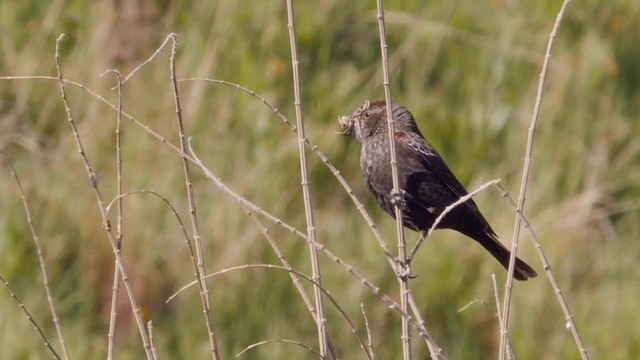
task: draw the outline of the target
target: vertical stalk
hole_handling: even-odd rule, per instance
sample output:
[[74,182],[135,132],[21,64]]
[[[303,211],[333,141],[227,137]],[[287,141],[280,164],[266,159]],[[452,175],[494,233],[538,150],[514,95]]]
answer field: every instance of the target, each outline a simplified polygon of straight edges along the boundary
[[[394,127],[395,121],[392,115],[392,101],[387,51],[386,34],[384,18],[383,1],[377,0],[377,13],[383,70],[383,84],[385,95],[390,153],[391,159],[390,163],[392,172],[393,190],[393,194],[400,194],[400,189],[398,175],[395,142],[395,132]],[[396,271],[400,284],[401,307],[403,312],[408,313],[409,294],[408,283],[408,275],[410,275],[410,270],[404,267],[407,267],[406,245],[403,228],[402,211],[400,207],[396,204],[395,209],[395,215],[397,227],[398,251],[398,255],[399,265],[396,266]],[[410,332],[409,323],[409,319],[402,317],[402,337],[403,355],[405,360],[411,359]]]
[[317,251],[315,244],[317,243],[311,196],[310,195],[305,146],[306,139],[304,127],[300,87],[299,62],[297,58],[297,46],[293,5],[293,0],[286,0],[287,12],[288,26],[292,64],[294,95],[294,101],[297,125],[297,130],[299,150],[301,177],[301,182],[307,226],[307,234],[309,241],[309,247],[312,269],[312,278],[314,282],[314,290],[316,319],[320,352],[323,359],[327,354],[327,337],[325,325],[326,321],[324,314],[321,286],[321,280],[319,263]]
[[[564,13],[571,0],[564,0],[553,27],[548,40],[547,47],[538,85],[537,94],[529,129],[526,149],[525,160],[516,211],[516,220],[515,220],[507,278],[503,303],[503,320],[500,331],[500,353],[499,359],[504,360],[507,355],[507,339],[510,316],[511,295],[513,286],[513,277],[522,220],[521,214],[523,213],[527,190],[532,158],[533,142],[540,111],[546,76],[551,57],[553,47]],[[577,332],[573,335],[576,336]]]

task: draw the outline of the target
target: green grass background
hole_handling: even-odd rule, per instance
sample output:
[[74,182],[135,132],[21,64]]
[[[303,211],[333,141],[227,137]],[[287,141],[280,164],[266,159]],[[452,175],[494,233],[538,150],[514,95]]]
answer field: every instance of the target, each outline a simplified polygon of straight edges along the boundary
[[[526,210],[535,227],[592,358],[629,359],[640,351],[640,246],[639,237],[640,83],[640,3],[636,1],[573,1],[564,19],[552,58],[537,132]],[[493,178],[500,178],[515,198],[518,192],[527,133],[546,44],[561,1],[412,1],[385,1],[394,100],[410,108],[424,133],[469,190]],[[55,75],[54,40],[64,32],[61,54],[65,75],[116,102],[113,77],[99,75],[109,68],[126,74],[151,54],[171,31],[179,35],[178,77],[211,77],[236,82],[257,92],[294,121],[293,95],[285,8],[283,1],[28,1],[0,1],[0,75]],[[0,146],[20,174],[43,246],[53,292],[70,352],[75,359],[104,358],[106,353],[113,256],[102,228],[98,210],[66,118],[56,81],[3,79],[0,83]],[[359,147],[355,140],[336,135],[338,115],[351,113],[363,100],[383,97],[379,42],[374,2],[328,0],[295,2],[304,113],[308,137],[330,157],[364,202],[388,240],[393,243],[396,224],[371,201],[358,170]],[[235,191],[304,231],[306,227],[302,203],[296,137],[258,101],[231,88],[198,82],[180,84],[186,128],[201,159]],[[175,220],[160,200],[139,194],[126,199],[123,255],[145,319],[154,321],[154,339],[161,359],[210,358],[208,341],[196,288],[165,305],[166,297],[194,277],[189,255]],[[411,285],[432,334],[452,359],[496,358],[499,334],[490,275],[495,272],[503,283],[505,271],[478,246],[458,233],[437,231],[417,256]],[[221,352],[226,360],[256,341],[286,338],[317,346],[315,325],[285,273],[265,270],[242,270],[209,281]],[[309,156],[311,187],[320,241],[388,293],[397,297],[397,283],[364,221],[328,169],[314,156]],[[580,358],[532,244],[524,239],[520,255],[536,268],[540,277],[515,286],[511,342],[520,359],[576,359]],[[208,271],[249,263],[277,263],[277,258],[242,209],[197,172],[193,174]],[[0,271],[53,341],[55,337],[34,248],[16,187],[6,166],[0,174]],[[124,190],[153,189],[167,196],[188,222],[188,207],[180,158],[128,121],[123,128]],[[369,317],[377,359],[401,358],[400,318],[336,264],[321,258],[324,284],[365,334],[360,303]],[[169,73],[169,52],[167,48],[124,86],[124,109],[176,144],[178,140]],[[115,113],[78,88],[69,88],[69,98],[89,157],[107,200],[115,195]],[[37,359],[50,357],[39,337],[6,290],[0,290],[0,348],[4,359]],[[510,241],[514,214],[495,189],[477,196],[477,202],[505,243]],[[119,312],[116,358],[137,359],[145,355],[124,295]],[[269,228],[296,269],[310,273],[307,245],[274,224]],[[328,307],[328,326],[344,359],[364,357],[338,312]],[[310,353],[288,344],[269,344],[243,355],[248,359],[311,359]],[[417,337],[413,342],[416,358],[426,358],[427,348]],[[456,311],[476,299],[487,302]]]

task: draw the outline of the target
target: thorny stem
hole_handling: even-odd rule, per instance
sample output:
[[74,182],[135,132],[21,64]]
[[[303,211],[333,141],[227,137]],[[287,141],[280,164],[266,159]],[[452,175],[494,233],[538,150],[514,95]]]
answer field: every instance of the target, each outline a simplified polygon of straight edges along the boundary
[[[383,4],[383,0],[377,0],[377,16],[379,27],[379,32],[383,70],[383,84],[385,95],[388,128],[389,144],[391,158],[390,162],[392,174],[393,190],[393,194],[398,194],[400,190],[398,175],[395,142],[394,120],[392,114],[392,101],[390,81],[386,37]],[[406,242],[405,242],[401,208],[395,203],[395,215],[397,227],[398,251],[399,266],[396,267],[397,276],[400,283],[400,287],[401,307],[404,312],[408,311],[409,292],[408,281],[410,270],[406,255]],[[402,336],[401,336],[404,360],[412,359],[410,341],[410,331],[408,319],[404,318],[402,320]]]
[[305,147],[305,134],[302,107],[300,85],[300,78],[298,65],[295,23],[293,4],[293,0],[286,0],[287,11],[288,29],[289,35],[293,77],[294,97],[294,101],[297,124],[297,129],[300,163],[301,181],[307,227],[307,233],[310,244],[309,247],[312,269],[312,276],[315,284],[314,289],[318,337],[320,353],[323,358],[327,356],[327,344],[326,321],[322,301],[320,269],[317,251],[314,245],[317,242],[315,225],[311,198],[310,194]]

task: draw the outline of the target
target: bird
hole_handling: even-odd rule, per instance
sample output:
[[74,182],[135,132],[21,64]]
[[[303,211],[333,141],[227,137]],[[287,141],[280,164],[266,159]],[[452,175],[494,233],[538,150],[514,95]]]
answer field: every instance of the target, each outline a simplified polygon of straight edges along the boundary
[[[386,100],[366,101],[350,116],[340,116],[339,123],[344,128],[343,135],[354,135],[361,145],[360,164],[362,173],[367,186],[381,208],[395,218],[395,204],[401,207],[404,226],[419,233],[424,237],[445,208],[457,201],[468,193],[446,164],[434,147],[429,144],[420,131],[412,115],[404,106],[392,103],[392,115],[394,119],[394,135],[397,171],[399,182],[399,192],[394,193],[391,166],[386,104]],[[481,213],[472,198],[449,211],[438,224],[436,229],[451,229],[463,234],[479,243],[485,249],[507,270],[511,252],[499,240],[495,232]],[[516,257],[514,273],[514,279],[522,281],[538,276],[533,268],[520,259]]]

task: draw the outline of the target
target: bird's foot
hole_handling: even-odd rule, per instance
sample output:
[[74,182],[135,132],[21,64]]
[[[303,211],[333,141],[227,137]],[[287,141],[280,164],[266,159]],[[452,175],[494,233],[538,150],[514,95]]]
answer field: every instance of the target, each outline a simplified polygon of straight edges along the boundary
[[403,280],[412,279],[416,277],[411,274],[412,271],[411,268],[410,263],[401,261],[397,259],[396,260],[396,267],[395,271],[397,277]]
[[408,194],[404,189],[403,191],[402,189],[397,192],[392,191],[390,195],[390,201],[392,205],[397,206],[404,210],[405,209],[407,208],[407,200]]

